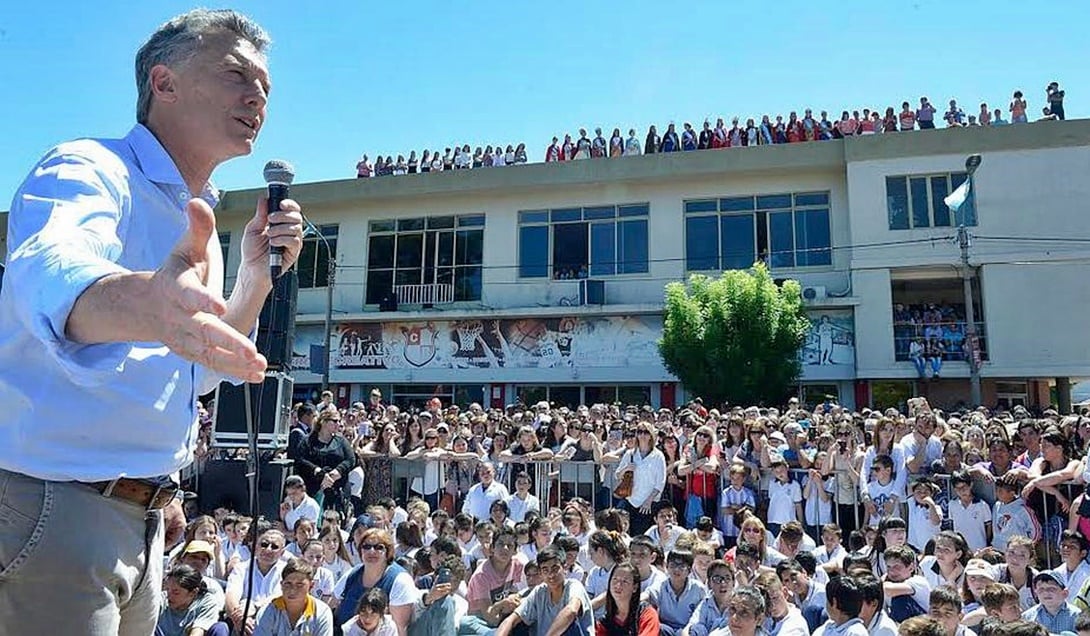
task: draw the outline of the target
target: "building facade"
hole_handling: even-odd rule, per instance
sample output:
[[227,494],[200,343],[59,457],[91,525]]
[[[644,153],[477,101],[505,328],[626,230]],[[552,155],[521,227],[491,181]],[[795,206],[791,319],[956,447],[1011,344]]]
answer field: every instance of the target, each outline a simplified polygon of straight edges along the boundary
[[[329,383],[342,404],[361,399],[375,386],[393,403],[417,404],[434,395],[463,404],[474,401],[493,406],[544,399],[563,404],[621,401],[673,406],[688,397],[658,357],[664,285],[672,281],[765,261],[776,278],[795,278],[803,285],[814,328],[803,350],[800,394],[812,402],[830,394],[849,406],[892,406],[917,393],[947,407],[968,401],[970,355],[979,356],[984,404],[1044,406],[1069,394],[1071,382],[1090,375],[1090,337],[1084,317],[1090,309],[1089,202],[1090,121],[1070,121],[865,136],[843,140],[302,184],[292,188],[315,227],[300,260],[295,372],[297,398],[313,396],[323,378],[311,371],[310,346],[324,342],[327,299],[331,298]],[[228,273],[237,268],[239,236],[260,190],[227,192],[217,213]],[[977,349],[966,347],[966,309],[957,226],[964,221],[970,235],[969,261],[978,335]],[[972,153],[983,157],[974,179],[975,208],[953,216],[942,200],[966,178],[965,159]],[[327,249],[336,254],[332,294]]]

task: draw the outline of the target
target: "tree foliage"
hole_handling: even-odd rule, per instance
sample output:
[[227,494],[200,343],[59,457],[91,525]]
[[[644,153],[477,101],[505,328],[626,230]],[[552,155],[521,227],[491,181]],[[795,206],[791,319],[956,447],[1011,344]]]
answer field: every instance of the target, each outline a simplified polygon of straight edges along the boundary
[[666,285],[663,337],[659,342],[659,351],[667,369],[677,376],[690,392],[703,397],[708,403],[755,404],[777,404],[786,397],[801,372],[799,353],[810,327],[802,302],[800,284],[790,279],[778,287],[763,264],[758,263],[752,269],[724,271],[718,279],[696,274],[687,283],[675,282]]

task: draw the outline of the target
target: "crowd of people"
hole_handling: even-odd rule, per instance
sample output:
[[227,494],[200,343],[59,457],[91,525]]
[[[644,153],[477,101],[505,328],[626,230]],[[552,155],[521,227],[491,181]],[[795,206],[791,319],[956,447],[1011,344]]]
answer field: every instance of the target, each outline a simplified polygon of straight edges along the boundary
[[[1030,122],[1029,105],[1022,91],[1016,90],[1009,101],[1006,119],[1002,108],[990,108],[987,102],[980,103],[979,112],[967,114],[953,98],[942,113],[924,95],[915,108],[906,100],[899,111],[889,105],[883,112],[878,109],[843,110],[839,119],[830,120],[827,110],[815,117],[811,108],[805,109],[801,117],[793,110],[787,117],[763,115],[760,120],[732,118],[729,128],[721,117],[713,124],[706,119],[698,132],[690,122],[684,123],[680,132],[672,122],[661,135],[654,125],[650,126],[642,142],[634,129],[629,129],[627,137],[623,136],[620,128],[614,128],[608,140],[597,127],[593,138],[581,127],[577,139],[566,133],[563,138],[553,137],[545,152],[544,161],[550,162],[674,152],[840,139],[851,136],[933,129],[942,121],[948,128],[1017,124]],[[410,152],[408,159],[402,154],[395,161],[391,155],[379,156],[372,162],[366,154],[357,163],[357,178],[524,164],[528,162],[525,144],[476,147],[472,154],[468,144],[445,148],[444,154],[425,150],[418,160],[416,151]],[[1045,103],[1038,121],[1065,119],[1064,92],[1054,80],[1045,87]]]
[[[206,630],[244,624],[244,598],[257,609],[249,619],[259,633],[288,634],[274,626],[310,624],[317,634],[669,634],[695,636],[801,636],[805,634],[947,635],[1090,634],[1090,505],[1081,485],[1089,481],[1090,416],[1014,410],[945,412],[916,397],[901,409],[851,411],[831,402],[809,408],[793,399],[783,408],[706,408],[699,398],[677,410],[607,404],[558,409],[547,403],[496,409],[429,402],[419,413],[384,404],[377,389],[367,402],[339,408],[327,393],[318,404],[297,404],[287,455],[296,461],[277,519],[249,519],[226,502],[199,502],[212,515],[197,517],[169,556],[167,621],[194,614],[193,605],[203,602]],[[595,478],[586,483],[557,480],[556,473],[569,463],[591,465]],[[401,497],[390,466],[396,461],[416,462],[419,469]],[[253,560],[247,545],[256,537],[259,551]],[[252,589],[246,575],[257,568]]]
[[[939,378],[944,361],[965,361],[970,354],[964,306],[941,303],[904,304],[895,302],[893,309],[894,344],[896,359],[913,361],[919,378]],[[986,356],[985,339],[977,337],[982,356]]]

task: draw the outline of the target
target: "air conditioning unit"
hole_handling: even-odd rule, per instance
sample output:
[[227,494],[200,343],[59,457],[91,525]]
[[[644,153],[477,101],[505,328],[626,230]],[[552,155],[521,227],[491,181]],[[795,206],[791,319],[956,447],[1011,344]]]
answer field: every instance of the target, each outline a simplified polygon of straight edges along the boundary
[[803,288],[802,293],[803,298],[808,301],[819,300],[827,298],[827,288],[824,286],[809,286]]

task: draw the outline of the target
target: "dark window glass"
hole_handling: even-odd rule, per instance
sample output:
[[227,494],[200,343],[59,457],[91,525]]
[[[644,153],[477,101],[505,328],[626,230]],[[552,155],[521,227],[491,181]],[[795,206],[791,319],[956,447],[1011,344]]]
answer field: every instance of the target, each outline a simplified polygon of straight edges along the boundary
[[454,281],[456,301],[475,301],[480,300],[481,296],[482,280],[482,269],[479,265],[470,267],[461,267],[455,268],[455,277]]
[[[435,233],[438,237],[438,249],[435,262],[436,266],[448,266],[454,264],[455,256],[455,232],[447,231]],[[458,232],[460,241],[462,232]],[[426,263],[431,264],[430,258]],[[461,250],[461,244],[457,247]]]
[[394,257],[395,235],[372,235],[369,242],[368,263],[368,268],[392,268],[394,265]]
[[584,218],[587,220],[613,219],[616,215],[616,208],[613,206],[603,206],[601,207],[589,207],[584,209]]
[[391,232],[396,230],[396,220],[377,220],[370,222],[369,227],[371,233],[380,232]]
[[720,221],[720,243],[722,247],[722,269],[748,269],[753,265],[756,259],[755,246],[754,214],[732,214],[721,216]]
[[613,275],[617,273],[615,223],[596,223],[590,225],[591,255],[590,272],[591,276],[600,276]]
[[423,233],[414,233],[412,234],[399,234],[397,237],[396,258],[395,263],[397,268],[410,267],[420,267],[422,263],[423,251]]
[[769,219],[771,259],[771,265],[773,269],[795,267],[792,213],[788,212],[777,212],[769,214]]
[[483,261],[483,230],[461,230],[457,232],[457,252],[455,260],[457,265],[480,265]]
[[913,227],[918,228],[930,227],[930,212],[926,178],[921,177],[919,178],[911,178],[909,182],[912,210],[912,223]]
[[797,266],[826,266],[831,264],[831,242],[828,210],[815,209],[796,212],[795,219],[795,231],[796,245],[798,250],[797,261]]
[[395,286],[404,285],[418,285],[423,283],[422,276],[422,268],[410,268],[408,269],[396,269],[394,282]]
[[445,216],[441,217],[428,217],[426,221],[427,227],[429,229],[446,229],[453,228],[455,224],[455,217],[451,216]]
[[620,261],[618,265],[618,273],[623,274],[645,273],[649,271],[648,266],[648,226],[646,220],[632,220],[620,223],[619,246]]
[[685,201],[685,212],[688,213],[713,212],[717,211],[716,200],[713,199],[703,200]]
[[582,212],[581,208],[571,208],[565,209],[552,210],[550,214],[550,220],[555,223],[558,222],[565,222],[578,221],[582,220]]
[[523,211],[519,213],[519,224],[538,223],[547,223],[549,220],[549,215],[548,211]]
[[888,224],[890,230],[909,229],[909,203],[906,177],[886,177]]
[[721,212],[752,211],[755,209],[755,198],[752,196],[743,197],[723,198],[719,200],[719,207]]
[[829,194],[826,192],[821,192],[817,193],[800,193],[795,195],[795,205],[800,207],[803,206],[827,206],[829,203]]
[[560,279],[573,279],[585,274],[588,269],[588,229],[586,223],[564,223],[553,225],[553,277]]
[[789,194],[778,194],[776,195],[766,195],[757,197],[757,208],[764,210],[792,208],[792,196]]
[[719,254],[718,253],[717,216],[701,216],[699,217],[690,217],[685,220],[686,246],[686,268],[691,271],[712,270],[718,269]]
[[471,215],[469,216],[461,216],[457,218],[457,227],[483,227],[485,224],[485,215]]
[[421,218],[399,219],[397,222],[397,229],[402,232],[406,231],[421,230],[425,228],[425,220],[422,216]]
[[523,278],[548,277],[549,231],[549,226],[527,226],[519,229],[519,276]]
[[645,203],[641,204],[636,204],[621,206],[619,207],[618,212],[619,216],[623,217],[638,216],[645,216],[649,214],[649,205]]
[[297,273],[300,288],[315,288],[316,257],[317,258],[317,240],[304,240],[302,246],[297,262]]
[[934,218],[934,226],[939,227],[949,227],[951,224],[951,218],[950,211],[944,200],[949,193],[948,188],[948,178],[945,176],[935,176],[930,178],[931,192],[931,202]]
[[384,296],[392,293],[393,277],[393,270],[369,270],[367,278],[366,299],[366,303],[372,305],[379,304]]

